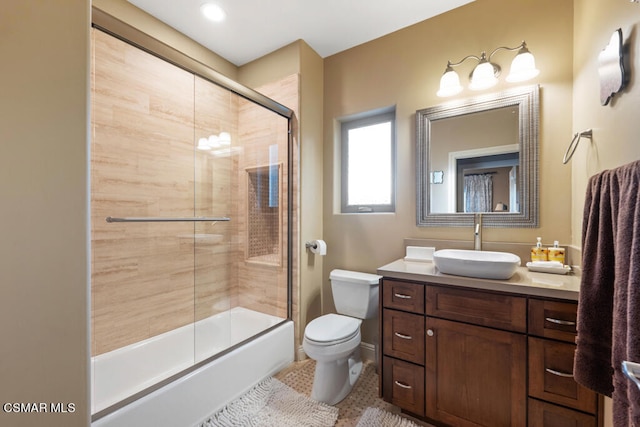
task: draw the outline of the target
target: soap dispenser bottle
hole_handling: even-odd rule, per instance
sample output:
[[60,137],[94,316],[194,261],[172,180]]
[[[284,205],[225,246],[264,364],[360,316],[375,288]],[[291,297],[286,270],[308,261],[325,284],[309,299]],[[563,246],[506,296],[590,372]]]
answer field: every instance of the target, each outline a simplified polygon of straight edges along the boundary
[[531,260],[532,262],[539,261],[547,261],[548,259],[548,249],[543,247],[542,246],[541,237],[537,237],[537,241],[536,246],[531,248]]
[[548,249],[548,257],[549,261],[556,261],[562,263],[564,266],[565,256],[565,248],[563,248],[559,247],[559,243],[558,241],[554,241],[554,246]]

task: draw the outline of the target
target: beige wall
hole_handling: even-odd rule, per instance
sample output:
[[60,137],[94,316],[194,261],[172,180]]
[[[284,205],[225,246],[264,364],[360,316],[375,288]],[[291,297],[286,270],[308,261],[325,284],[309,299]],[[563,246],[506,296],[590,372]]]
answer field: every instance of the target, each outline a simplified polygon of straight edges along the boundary
[[64,414],[38,413],[16,414],[0,410],[0,426],[87,426],[89,422],[88,307],[88,204],[89,26],[89,3],[84,0],[66,0],[62,8],[60,2],[4,1],[0,15],[2,71],[0,82],[0,192],[1,196],[0,223],[0,286],[2,293],[0,307],[0,402],[74,403],[76,412]]
[[[593,129],[593,141],[583,138],[570,163],[572,175],[571,199],[572,225],[572,243],[577,246],[581,245],[583,209],[587,184],[589,177],[606,169],[610,169],[640,159],[640,124],[638,117],[640,102],[636,75],[640,67],[640,56],[638,56],[638,24],[640,20],[640,4],[624,1],[591,0],[575,2],[574,25],[574,56],[573,69],[574,75],[573,120],[572,132],[579,132],[588,129]],[[630,84],[605,107],[600,104],[599,92],[600,88],[597,59],[599,53],[607,44],[613,32],[618,28],[622,30],[623,42],[627,47],[631,73]],[[612,426],[611,415],[611,399],[605,399],[605,426]]]
[[[515,46],[525,39],[542,74],[533,82],[540,84],[541,114],[540,141],[540,229],[485,229],[484,236],[485,241],[536,242],[536,236],[542,236],[545,242],[560,241],[562,245],[570,242],[570,219],[568,194],[570,190],[570,169],[562,166],[564,142],[571,135],[573,8],[572,1],[542,0],[481,0],[325,59],[324,146],[324,233],[330,252],[325,261],[325,278],[332,268],[342,268],[369,272],[404,255],[403,238],[428,238],[472,240],[471,228],[430,228],[416,227],[415,180],[415,110],[443,103],[436,95],[440,78],[448,60],[456,61],[469,54],[475,54],[501,46]],[[336,154],[337,119],[352,114],[392,105],[396,105],[397,127],[397,204],[395,214],[343,215],[335,213],[339,183],[339,169]],[[362,340],[370,342],[377,342],[376,321],[367,321]],[[511,52],[499,52],[493,58],[507,69],[513,56]],[[495,88],[496,92],[513,86],[503,81]],[[466,90],[456,98],[473,97],[473,92]],[[330,287],[324,286],[325,297],[331,302]],[[464,77],[471,69],[460,68],[459,74]]]
[[[306,241],[324,238],[323,209],[323,119],[324,79],[322,58],[305,43],[301,47],[301,118],[300,181],[302,190],[299,195],[301,211],[300,220],[300,257],[301,273],[300,277],[301,289],[300,301],[301,307],[301,326],[303,327],[310,321],[323,314],[324,307],[321,290],[326,281],[323,277],[324,257],[313,254],[304,247]],[[302,327],[298,336],[301,341],[303,334]]]
[[[640,57],[638,53],[638,24],[640,20],[640,5],[624,1],[591,0],[576,2],[574,20],[574,78],[573,121],[572,132],[579,132],[588,129],[593,129],[593,140],[582,139],[570,163],[572,174],[572,241],[574,245],[581,246],[582,219],[584,200],[588,178],[602,170],[609,169],[640,159],[640,123],[637,118],[640,111],[640,97],[638,93],[637,73],[640,68]],[[607,45],[612,34],[618,28],[622,29],[623,41],[629,51],[631,78],[629,85],[606,106],[600,105],[597,57],[600,51]]]

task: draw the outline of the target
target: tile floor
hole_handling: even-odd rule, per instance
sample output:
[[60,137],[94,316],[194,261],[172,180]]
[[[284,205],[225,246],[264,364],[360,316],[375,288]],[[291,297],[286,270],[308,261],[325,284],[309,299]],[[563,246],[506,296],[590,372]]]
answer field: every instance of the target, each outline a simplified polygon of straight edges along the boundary
[[[360,417],[367,407],[376,407],[393,413],[400,414],[399,408],[382,400],[378,395],[378,377],[374,362],[366,361],[361,375],[350,394],[341,402],[334,406],[340,409],[336,427],[352,427],[356,425]],[[311,392],[315,368],[315,361],[311,359],[296,362],[276,375],[276,378],[300,393],[310,396]],[[401,415],[410,419],[420,426],[433,427],[429,424],[405,415]]]

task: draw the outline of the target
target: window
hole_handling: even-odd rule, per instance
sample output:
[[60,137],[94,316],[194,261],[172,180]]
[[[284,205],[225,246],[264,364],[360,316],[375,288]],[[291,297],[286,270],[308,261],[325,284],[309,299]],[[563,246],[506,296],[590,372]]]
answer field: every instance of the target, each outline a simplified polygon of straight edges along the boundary
[[395,111],[380,113],[342,122],[341,126],[342,142],[342,182],[341,189],[342,213],[391,212],[395,211]]

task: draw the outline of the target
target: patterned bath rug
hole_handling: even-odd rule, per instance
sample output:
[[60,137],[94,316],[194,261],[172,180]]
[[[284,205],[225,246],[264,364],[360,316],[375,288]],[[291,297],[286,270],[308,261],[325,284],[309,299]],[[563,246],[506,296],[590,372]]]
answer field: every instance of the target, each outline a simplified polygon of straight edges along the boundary
[[327,427],[335,425],[338,415],[338,408],[313,400],[308,397],[297,392],[285,384],[270,376],[237,399],[227,404],[224,408],[210,416],[207,420],[200,424],[200,427],[233,427],[237,426],[276,427]]
[[368,407],[363,414],[358,422],[356,427],[419,427],[417,424],[410,420],[381,409],[372,407]]

